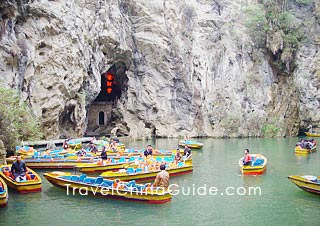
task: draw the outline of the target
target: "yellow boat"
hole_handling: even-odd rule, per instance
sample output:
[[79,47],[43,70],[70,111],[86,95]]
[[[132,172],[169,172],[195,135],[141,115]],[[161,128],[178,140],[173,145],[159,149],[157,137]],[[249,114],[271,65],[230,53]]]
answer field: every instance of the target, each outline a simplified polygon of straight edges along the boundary
[[7,185],[3,179],[1,177],[0,180],[0,208],[2,208],[6,206],[8,201],[8,194]]
[[15,190],[20,193],[40,192],[42,188],[41,187],[42,180],[41,179],[34,171],[28,168],[27,169],[27,179],[19,182],[15,181],[12,177],[11,170],[11,166],[7,165],[2,165],[0,168],[0,177],[6,182],[9,187]]
[[68,146],[69,147],[73,149],[79,149],[83,146],[82,145],[81,141],[74,139],[72,140],[70,140],[67,142]]
[[263,174],[266,171],[267,161],[268,163],[267,158],[262,155],[258,154],[250,154],[252,161],[251,165],[243,165],[243,161],[244,157],[242,157],[239,161],[240,170],[243,175],[259,175]]
[[316,151],[316,146],[312,147],[314,148],[309,149],[300,147],[301,146],[296,146],[295,149],[295,153],[298,154],[308,154]]
[[[131,168],[131,167],[126,170],[124,169],[120,170],[117,172],[113,172],[111,171],[102,173],[100,176],[107,179],[115,179],[117,178],[123,181],[128,181],[132,180],[141,181],[149,181],[154,180],[157,175],[160,171],[161,170],[155,171],[144,172],[141,168],[135,168],[137,169]],[[166,169],[170,176],[175,176],[192,172],[193,171],[193,167],[192,162],[186,163],[181,162],[182,164],[175,167]]]
[[308,192],[315,194],[320,195],[320,177],[318,177],[310,175],[298,176],[300,175],[292,175],[294,176],[289,176],[288,179],[297,186],[302,189]]
[[83,164],[76,165],[75,168],[76,169],[84,173],[94,173],[107,171],[111,170],[120,169],[125,167],[129,164],[125,161],[120,161],[120,160],[113,163],[111,161],[111,163],[104,161],[102,163],[100,162],[91,163]]
[[201,149],[203,147],[203,143],[198,142],[189,140],[185,141],[186,140],[183,140],[179,141],[179,146],[185,147],[187,145],[189,148],[194,149]]
[[80,194],[89,194],[96,195],[108,198],[143,202],[155,204],[160,204],[165,203],[171,201],[172,196],[170,191],[163,189],[151,189],[149,184],[136,184],[135,181],[127,182],[108,180],[101,177],[87,177],[84,173],[80,176],[70,174],[72,173],[59,172],[53,172],[49,173],[44,173],[44,177],[52,184],[66,189],[68,190],[67,195],[75,195],[76,191]]
[[[109,159],[109,161],[104,160],[103,162],[99,161],[93,163],[81,164],[76,164],[75,168],[84,173],[93,173],[102,172],[119,169],[124,168],[130,166],[136,167],[136,165],[140,162],[144,162],[145,160],[144,158],[131,156],[130,158],[125,158],[125,157]],[[174,161],[174,157],[164,156],[152,156],[152,158],[148,158],[148,161],[155,162],[155,161],[160,162],[165,162],[169,163]],[[184,161],[188,164],[192,164],[192,158],[191,158]]]
[[305,132],[306,136],[311,137],[320,137],[320,134],[315,133]]

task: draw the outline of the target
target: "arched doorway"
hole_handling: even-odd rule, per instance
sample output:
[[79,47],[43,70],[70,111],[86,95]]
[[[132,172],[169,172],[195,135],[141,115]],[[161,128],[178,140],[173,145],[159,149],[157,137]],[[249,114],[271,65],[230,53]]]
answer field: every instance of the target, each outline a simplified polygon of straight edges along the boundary
[[127,70],[128,70],[124,62],[117,62],[110,67],[107,71],[101,74],[101,89],[99,94],[94,101],[90,106],[88,113],[88,125],[87,130],[89,135],[100,136],[98,135],[108,136],[111,134],[111,130],[118,124],[116,123],[121,123],[121,118],[122,116],[117,109],[117,108],[121,100],[121,104],[126,100],[128,83]]
[[105,125],[105,117],[104,112],[100,111],[102,112],[99,112],[99,125]]

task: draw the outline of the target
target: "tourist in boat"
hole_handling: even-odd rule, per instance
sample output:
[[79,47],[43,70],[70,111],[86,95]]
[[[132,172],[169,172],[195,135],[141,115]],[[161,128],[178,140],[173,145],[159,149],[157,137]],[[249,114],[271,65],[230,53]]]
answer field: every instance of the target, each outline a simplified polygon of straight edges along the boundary
[[185,159],[189,159],[190,158],[192,154],[191,153],[191,149],[186,145],[185,144],[184,153]]
[[107,151],[104,145],[102,148],[101,154],[101,158],[105,160],[107,159]]
[[67,150],[69,146],[68,145],[68,140],[67,139],[65,140],[64,141],[62,146],[64,150]]
[[111,140],[111,144],[110,142],[109,148],[114,152],[118,151],[117,150],[117,146],[116,142],[112,139]]
[[169,174],[165,169],[165,164],[161,164],[160,166],[160,170],[161,170],[157,175],[155,180],[152,186],[153,188],[158,187],[162,187],[166,189],[169,187]]
[[311,124],[306,128],[309,129],[309,133],[313,133],[312,125]]
[[184,141],[188,141],[189,140],[189,136],[186,134],[184,137]]
[[243,165],[251,165],[252,160],[250,155],[249,154],[249,149],[245,149],[245,155],[243,161]]
[[83,148],[77,152],[77,156],[80,157],[82,157],[86,155],[86,150]]
[[92,153],[96,154],[98,151],[98,150],[94,144],[90,144],[90,149],[88,150]]
[[97,138],[93,137],[90,142],[90,144],[95,144],[93,143],[97,140],[95,139]]
[[11,168],[11,172],[14,177],[15,180],[22,180],[25,175],[26,171],[27,171],[26,167],[25,162],[21,160],[21,156],[17,156],[16,161],[12,164]]
[[146,150],[144,152],[144,156],[147,157],[148,155],[152,155],[152,146],[150,145],[148,145]]
[[177,163],[181,161],[182,157],[182,156],[179,149],[177,149],[176,154],[174,158],[175,162]]

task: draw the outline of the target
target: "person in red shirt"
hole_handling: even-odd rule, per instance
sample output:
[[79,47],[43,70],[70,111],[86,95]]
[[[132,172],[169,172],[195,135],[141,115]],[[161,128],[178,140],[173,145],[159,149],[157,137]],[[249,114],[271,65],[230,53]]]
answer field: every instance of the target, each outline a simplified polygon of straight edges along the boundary
[[245,155],[243,161],[243,165],[251,165],[252,160],[250,155],[249,154],[249,149],[245,149]]

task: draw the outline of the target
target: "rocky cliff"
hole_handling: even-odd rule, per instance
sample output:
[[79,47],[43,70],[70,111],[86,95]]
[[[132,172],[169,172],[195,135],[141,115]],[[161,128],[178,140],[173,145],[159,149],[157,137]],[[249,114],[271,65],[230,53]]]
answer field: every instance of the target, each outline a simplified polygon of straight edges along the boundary
[[256,46],[244,22],[246,18],[245,8],[257,1],[233,0],[152,0],[148,1],[142,0],[75,0],[71,1],[21,0],[3,0],[0,7],[1,24],[0,43],[0,78],[4,86],[11,87],[19,90],[22,99],[28,103],[39,120],[48,139],[62,135],[73,136],[82,136],[87,127],[87,117],[90,106],[99,93],[101,84],[101,74],[106,72],[111,66],[121,63],[126,69],[125,73],[128,79],[125,90],[118,102],[116,110],[121,116],[116,123],[132,137],[147,137],[153,132],[160,136],[176,136],[180,135],[229,137],[270,135],[281,136],[297,135],[299,129],[305,129],[309,124],[320,125],[320,96],[319,15],[320,7],[318,1],[288,1],[289,6],[307,36],[300,45],[294,59],[294,68],[289,74],[275,68],[272,56],[262,48]]

